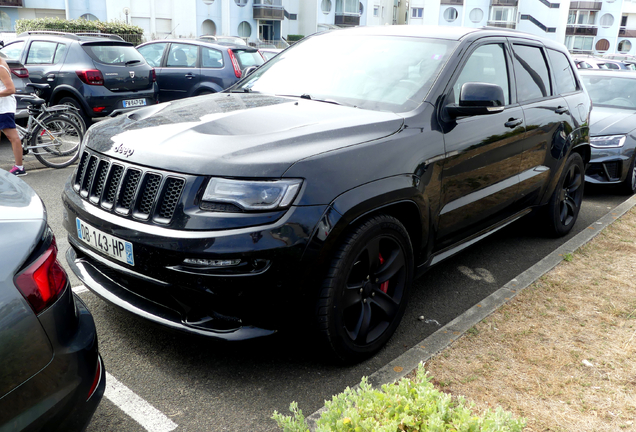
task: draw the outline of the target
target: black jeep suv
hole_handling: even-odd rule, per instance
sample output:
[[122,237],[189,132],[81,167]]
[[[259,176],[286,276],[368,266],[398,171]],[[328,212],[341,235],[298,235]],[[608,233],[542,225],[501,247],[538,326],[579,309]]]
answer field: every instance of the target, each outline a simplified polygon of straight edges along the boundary
[[15,40],[3,47],[0,51],[9,57],[19,59],[25,66],[33,83],[48,83],[51,88],[42,96],[53,104],[70,104],[79,109],[85,120],[121,113],[157,103],[158,91],[154,69],[148,65],[143,57],[131,43],[125,42],[120,36],[100,34],[77,34],[42,31],[31,31],[19,34]]
[[394,332],[405,310],[412,281],[431,266],[538,208],[549,231],[562,236],[572,229],[582,204],[584,167],[590,156],[588,129],[591,102],[563,45],[510,30],[394,26],[348,29],[309,37],[277,56],[225,92],[149,107],[94,126],[86,135],[79,165],[64,189],[65,224],[71,245],[66,257],[74,271],[92,292],[128,311],[171,328],[228,341],[269,335],[300,315],[311,316],[319,334],[337,357],[349,361],[360,360],[381,348]]

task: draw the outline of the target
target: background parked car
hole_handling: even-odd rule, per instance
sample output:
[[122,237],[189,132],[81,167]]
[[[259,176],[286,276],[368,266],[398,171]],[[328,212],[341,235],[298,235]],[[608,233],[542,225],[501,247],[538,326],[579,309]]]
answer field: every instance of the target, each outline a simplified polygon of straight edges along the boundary
[[636,132],[636,72],[601,70],[597,71],[580,71],[581,78],[588,91],[593,102],[593,109],[591,113],[590,126],[591,160],[586,172],[585,180],[590,183],[620,185],[624,192],[631,194],[636,193],[636,140],[634,136]]
[[45,208],[39,197],[25,182],[0,169],[0,275],[0,431],[81,431],[86,427],[102,397],[105,387],[105,372],[98,350],[97,336],[93,318],[81,300],[73,294],[65,272],[57,260],[57,249],[55,239],[47,223]]
[[147,42],[136,47],[149,64],[155,68],[159,90],[159,100],[162,102],[221,91],[232,85],[242,77],[242,71],[246,68],[252,66],[258,66],[264,63],[264,59],[257,49],[246,46],[217,44],[205,39],[180,39],[176,40],[162,40]]
[[260,53],[262,54],[266,61],[274,57],[284,50],[280,49],[274,48],[259,48]]
[[30,79],[36,83],[48,83],[52,88],[42,96],[53,104],[67,103],[78,108],[87,123],[89,118],[106,116],[123,112],[156,103],[158,90],[155,84],[155,75],[153,70],[131,44],[116,36],[105,35],[101,36],[52,32],[34,32],[23,33],[0,50],[9,57],[19,59],[29,71]]
[[226,43],[236,45],[246,46],[248,45],[245,39],[235,36],[225,36],[203,35],[205,36],[200,36],[200,40],[201,39],[215,43]]
[[[17,58],[11,58],[6,54],[0,51],[0,55],[7,63],[10,69],[12,75],[11,77],[15,87],[16,95],[24,95],[33,93],[32,89],[26,87],[26,84],[30,83],[29,72]],[[17,96],[16,101],[17,103],[15,119],[28,118],[27,103]],[[19,51],[15,53],[19,56]]]

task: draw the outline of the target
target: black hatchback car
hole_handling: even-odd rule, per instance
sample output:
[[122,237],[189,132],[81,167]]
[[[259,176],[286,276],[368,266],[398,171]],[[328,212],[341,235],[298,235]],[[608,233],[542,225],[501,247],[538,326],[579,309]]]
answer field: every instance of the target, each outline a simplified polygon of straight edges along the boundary
[[238,81],[242,76],[243,70],[251,66],[260,66],[265,60],[257,49],[245,45],[223,44],[218,44],[213,41],[202,39],[180,39],[176,40],[160,40],[148,42],[137,47],[138,51],[143,55],[148,63],[155,68],[159,90],[159,101],[164,102],[194,96],[219,92],[229,87]]
[[155,73],[131,43],[126,42],[118,36],[90,34],[91,35],[40,31],[32,31],[21,34],[14,40],[1,49],[8,57],[18,58],[28,70],[31,81],[35,83],[48,83],[52,88],[42,96],[52,104],[69,104],[78,108],[85,119],[118,114],[156,103],[158,90],[155,83]]
[[97,334],[93,318],[85,305],[72,291],[66,273],[57,260],[58,251],[54,235],[47,224],[47,214],[41,199],[25,182],[4,170],[0,170],[0,282],[0,431],[53,431],[68,432],[85,430],[104,393],[105,387],[105,371],[98,350]]
[[94,126],[87,134],[78,167],[64,188],[63,199],[70,244],[67,261],[86,286],[104,299],[142,317],[171,328],[219,339],[236,340],[268,335],[296,320],[309,317],[336,358],[354,362],[381,349],[397,328],[406,306],[412,281],[430,267],[537,208],[541,213],[547,231],[559,236],[571,231],[582,203],[584,167],[590,157],[588,130],[591,102],[564,47],[554,42],[508,30],[392,26],[355,28],[311,36],[278,55],[224,93],[157,105]]

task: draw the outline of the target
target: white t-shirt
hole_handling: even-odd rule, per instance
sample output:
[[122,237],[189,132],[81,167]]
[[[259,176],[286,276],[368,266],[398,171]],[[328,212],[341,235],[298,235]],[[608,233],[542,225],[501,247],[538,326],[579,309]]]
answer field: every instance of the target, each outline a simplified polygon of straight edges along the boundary
[[[0,97],[0,114],[7,113],[16,113],[16,100],[13,94],[8,96]],[[7,88],[0,79],[0,91],[4,90]],[[10,74],[11,73],[7,67],[3,65],[0,65],[2,67]]]

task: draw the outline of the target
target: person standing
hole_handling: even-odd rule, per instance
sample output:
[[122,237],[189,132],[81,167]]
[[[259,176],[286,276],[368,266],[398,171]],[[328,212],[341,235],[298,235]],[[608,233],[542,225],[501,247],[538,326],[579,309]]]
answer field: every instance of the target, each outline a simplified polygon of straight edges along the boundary
[[17,176],[22,176],[27,174],[23,165],[21,141],[17,131],[15,121],[16,101],[14,95],[15,91],[15,87],[13,83],[8,65],[4,59],[0,57],[0,130],[4,133],[11,143],[14,157],[14,166],[9,172]]

